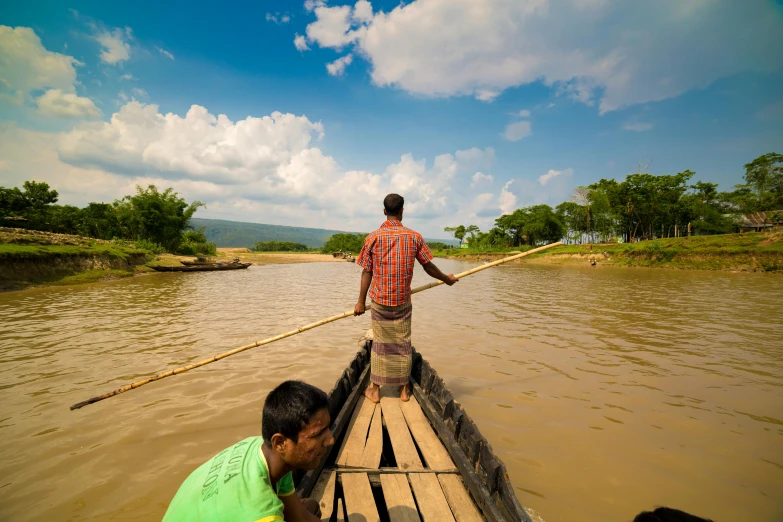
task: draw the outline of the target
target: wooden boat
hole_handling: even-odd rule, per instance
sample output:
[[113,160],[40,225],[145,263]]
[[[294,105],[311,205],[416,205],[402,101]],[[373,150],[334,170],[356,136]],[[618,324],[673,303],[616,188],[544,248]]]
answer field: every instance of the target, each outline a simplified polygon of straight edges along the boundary
[[147,265],[151,268],[157,271],[164,272],[187,272],[210,271],[235,270],[247,268],[253,264],[251,263],[222,263],[200,264],[177,266]]
[[[196,260],[180,260],[180,264],[187,266],[192,266],[211,265],[220,263],[224,262],[215,260],[215,258],[209,259],[203,256],[198,256]],[[234,257],[230,263],[239,263],[240,259],[238,257]]]
[[411,380],[413,396],[406,404],[382,389],[381,403],[376,405],[365,398],[363,392],[369,382],[371,341],[361,341],[362,347],[329,394],[330,413],[336,442],[316,469],[294,475],[301,498],[310,497],[321,503],[322,521],[376,522],[381,521],[467,522],[480,521],[533,521],[516,498],[504,464],[495,456],[489,444],[431,366],[414,350]]

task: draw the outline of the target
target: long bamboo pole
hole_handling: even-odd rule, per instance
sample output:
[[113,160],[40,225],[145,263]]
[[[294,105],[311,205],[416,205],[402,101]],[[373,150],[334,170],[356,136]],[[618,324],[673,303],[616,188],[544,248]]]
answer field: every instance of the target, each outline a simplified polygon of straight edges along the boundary
[[[272,337],[232,349],[228,351],[188,365],[163,372],[132,383],[105,394],[94,397],[70,406],[71,410],[79,409],[83,407],[131,390],[152,382],[197,368],[250,349],[268,344],[347,317],[354,316],[354,311],[350,310]],[[457,280],[483,270],[561,245],[561,241],[488,263],[456,275]],[[444,284],[442,281],[436,281],[413,289],[411,293],[414,294]]]

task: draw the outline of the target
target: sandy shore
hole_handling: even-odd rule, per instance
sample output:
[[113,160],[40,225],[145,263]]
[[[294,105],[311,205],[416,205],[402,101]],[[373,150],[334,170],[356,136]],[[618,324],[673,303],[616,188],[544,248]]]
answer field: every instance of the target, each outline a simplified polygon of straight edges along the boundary
[[[223,261],[227,261],[239,256],[240,262],[250,262],[255,265],[288,264],[320,262],[348,262],[343,259],[337,259],[328,254],[287,252],[253,252],[246,248],[217,248],[217,259]],[[165,254],[160,256],[160,260],[152,263],[166,265],[180,265],[179,260],[194,260],[196,256],[184,256]]]

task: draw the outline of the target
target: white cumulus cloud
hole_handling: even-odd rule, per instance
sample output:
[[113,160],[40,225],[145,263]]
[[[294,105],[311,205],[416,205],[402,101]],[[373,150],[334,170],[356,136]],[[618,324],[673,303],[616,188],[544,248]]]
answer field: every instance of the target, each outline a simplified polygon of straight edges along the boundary
[[[343,169],[335,159],[313,145],[323,137],[323,125],[304,116],[275,112],[268,116],[232,121],[224,115],[211,115],[206,108],[194,104],[184,116],[160,113],[157,106],[132,100],[124,105],[106,122],[82,122],[60,137],[56,147],[59,159],[72,167],[102,172],[137,182],[152,180],[158,185],[186,189],[191,196],[207,202],[211,210],[232,208],[259,209],[258,202],[266,202],[278,209],[289,204],[301,210],[302,216],[291,216],[292,222],[325,223],[316,214],[327,210],[334,224],[361,223],[362,230],[377,224],[381,199],[390,191],[405,195],[407,212],[421,223],[453,212],[460,195],[453,192],[452,184],[477,164],[489,165],[494,159],[494,150],[474,148],[438,155],[430,162],[407,153],[378,173]],[[377,201],[377,206],[367,205],[368,201]]]
[[44,48],[39,38],[32,29],[24,27],[13,28],[6,26],[0,26],[0,99],[17,103],[23,103],[28,100],[30,91],[48,89],[58,89],[64,92],[74,92],[74,84],[76,80],[76,66],[81,64],[73,57],[49,51]]
[[510,189],[515,180],[511,180],[505,184],[500,193],[498,200],[501,211],[505,214],[509,214],[513,212],[516,208],[517,199]]
[[511,123],[507,125],[503,135],[506,140],[514,142],[531,135],[531,123],[528,121],[518,121],[520,122]]
[[306,29],[307,38],[312,42],[318,42],[320,46],[340,49],[355,39],[355,33],[351,31],[352,21],[352,10],[350,6],[343,6],[333,7],[321,6],[314,9],[317,19],[317,21],[308,25]]
[[71,92],[64,92],[60,89],[49,89],[41,96],[36,99],[36,103],[38,107],[38,113],[45,116],[64,118],[88,118],[100,116],[101,112],[89,98],[79,96]]
[[348,54],[326,65],[327,70],[330,75],[335,76],[340,76],[344,74],[346,67],[352,63],[353,58],[351,54]]
[[676,97],[689,90],[703,88],[718,79],[745,71],[776,71],[783,65],[783,54],[774,50],[783,48],[783,19],[776,4],[767,0],[718,0],[700,1],[664,0],[642,3],[619,0],[483,0],[415,0],[387,12],[379,11],[368,17],[366,5],[328,7],[322,2],[307,1],[306,6],[317,19],[306,28],[309,41],[323,47],[340,49],[347,45],[356,45],[357,54],[369,60],[373,82],[381,86],[394,86],[416,94],[428,96],[470,95],[490,102],[506,89],[543,80],[560,94],[588,104],[598,104],[602,113],[635,104]]
[[364,23],[372,21],[373,15],[373,11],[371,3],[367,0],[358,0],[355,5],[353,11],[353,19],[360,23]]
[[295,34],[294,43],[295,48],[300,51],[304,51],[309,50],[309,46],[307,45],[307,41],[305,36],[297,34]]
[[471,179],[471,183],[470,188],[472,189],[477,187],[483,185],[491,184],[494,179],[492,175],[485,174],[481,172],[476,172]]
[[573,169],[569,168],[560,171],[552,169],[548,170],[546,174],[539,176],[538,181],[542,186],[547,185],[550,181],[559,176],[569,176],[573,174]]
[[110,64],[115,64],[127,61],[130,57],[131,49],[128,42],[132,37],[131,29],[127,28],[123,29],[118,28],[111,31],[103,31],[96,35],[95,38],[103,48],[100,57],[103,62]]

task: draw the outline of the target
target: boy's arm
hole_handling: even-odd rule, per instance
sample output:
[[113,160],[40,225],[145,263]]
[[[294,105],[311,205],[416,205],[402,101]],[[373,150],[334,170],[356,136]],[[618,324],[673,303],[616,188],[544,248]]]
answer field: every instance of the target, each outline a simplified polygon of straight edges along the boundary
[[313,514],[308,512],[304,507],[301,500],[296,492],[289,495],[279,497],[284,506],[284,517],[286,522],[320,522],[320,518]]

